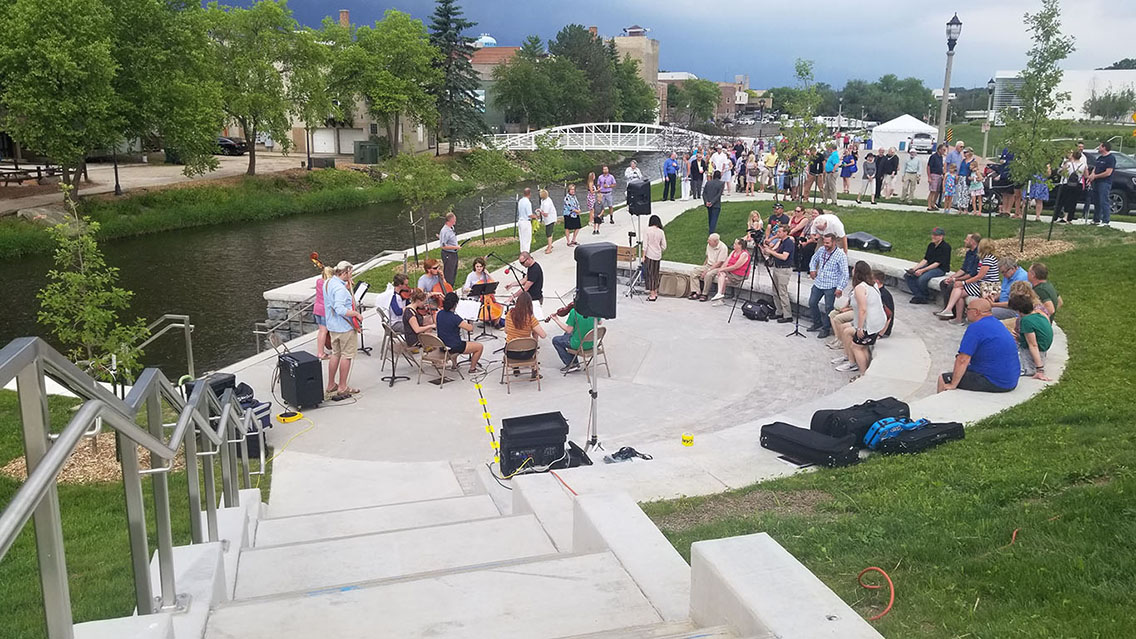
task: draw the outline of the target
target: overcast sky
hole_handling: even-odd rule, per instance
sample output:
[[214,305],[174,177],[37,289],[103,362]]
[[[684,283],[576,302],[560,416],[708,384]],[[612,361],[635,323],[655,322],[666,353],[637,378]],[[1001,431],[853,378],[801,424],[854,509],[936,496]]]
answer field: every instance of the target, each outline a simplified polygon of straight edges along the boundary
[[[841,89],[847,79],[873,80],[886,73],[921,78],[928,87],[941,87],[945,62],[945,24],[957,10],[964,27],[956,52],[952,86],[982,87],[995,71],[1021,68],[1030,43],[1022,22],[1023,13],[1039,9],[1041,0],[992,0],[968,3],[945,3],[922,0],[884,0],[877,2],[823,0],[806,4],[791,1],[743,0],[704,2],[686,0],[466,0],[461,3],[468,18],[479,23],[470,34],[490,33],[502,46],[517,45],[530,33],[548,41],[566,24],[596,25],[605,38],[621,34],[622,28],[636,23],[650,29],[649,36],[660,41],[660,68],[667,71],[687,71],[709,80],[731,80],[735,74],[749,74],[752,89],[793,84],[793,59],[814,59],[817,79]],[[1063,0],[1063,32],[1076,36],[1078,48],[1066,62],[1066,69],[1086,69],[1104,66],[1124,57],[1136,57],[1136,45],[1126,46],[1136,29],[1136,10],[1132,9],[1133,0]],[[291,0],[289,4],[299,21],[313,26],[342,8],[350,10],[353,23],[369,25],[393,7],[429,23],[433,0]]]

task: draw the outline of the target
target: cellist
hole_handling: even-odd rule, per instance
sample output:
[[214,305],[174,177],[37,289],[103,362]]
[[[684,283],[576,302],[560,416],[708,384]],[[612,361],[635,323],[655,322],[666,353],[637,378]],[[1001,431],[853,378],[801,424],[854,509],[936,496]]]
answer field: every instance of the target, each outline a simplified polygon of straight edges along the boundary
[[[477,318],[482,321],[487,321],[500,328],[504,314],[504,309],[496,300],[494,295],[483,295],[479,297],[482,305]],[[495,281],[488,273],[486,260],[482,257],[476,257],[473,262],[473,269],[466,279],[463,292],[468,296],[473,285],[490,283]]]
[[424,264],[426,273],[419,278],[417,287],[427,293],[429,297],[434,298],[436,302],[435,307],[440,308],[442,299],[446,293],[453,292],[452,286],[445,280],[440,271],[440,262],[435,259],[431,258],[425,260]]

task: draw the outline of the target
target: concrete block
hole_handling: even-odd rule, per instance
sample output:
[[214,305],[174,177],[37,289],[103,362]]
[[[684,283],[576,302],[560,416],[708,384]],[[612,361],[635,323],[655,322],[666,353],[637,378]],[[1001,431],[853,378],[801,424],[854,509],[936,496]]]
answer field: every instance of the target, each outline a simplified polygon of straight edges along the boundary
[[669,542],[629,495],[625,493],[579,495],[575,501],[573,533],[573,547],[575,552],[594,552],[610,550],[639,586],[663,619],[669,621],[685,620],[689,617],[690,603],[690,568]]
[[[174,634],[177,638],[202,636],[211,609],[218,604],[230,600],[226,588],[222,543],[215,542],[173,547],[173,556],[175,585],[178,596],[188,596],[188,608],[171,616]],[[158,560],[155,552],[150,565],[153,596],[161,596],[161,584]]]
[[[249,535],[248,518],[248,510],[242,506],[227,508],[219,508],[216,513],[217,518],[218,540],[223,544],[224,568],[226,591],[226,599],[232,598],[235,588],[238,562],[242,550],[250,545],[251,539]],[[208,536],[207,514],[201,511],[200,516],[203,529]]]
[[499,513],[488,495],[478,495],[387,506],[348,510],[267,520],[260,522],[255,541],[257,547],[325,540],[343,537],[433,526],[497,517]]
[[691,550],[691,618],[698,625],[726,624],[742,636],[770,634],[775,637],[797,637],[847,639],[883,639],[878,632],[766,533],[693,543]]
[[572,552],[573,520],[573,498],[556,478],[546,472],[537,474],[517,476],[512,480],[513,514],[533,513],[560,552]]
[[126,617],[75,624],[73,629],[74,639],[174,639],[172,619],[170,613],[159,613],[150,615]]
[[351,537],[310,543],[250,549],[242,553],[237,583],[237,599],[293,592],[309,592],[355,583],[445,571],[492,563],[553,554],[555,549],[534,516],[528,515]]
[[260,490],[257,488],[243,489],[238,491],[240,506],[246,510],[248,530],[246,548],[252,546],[256,536],[259,521],[262,517],[264,504],[263,504]]

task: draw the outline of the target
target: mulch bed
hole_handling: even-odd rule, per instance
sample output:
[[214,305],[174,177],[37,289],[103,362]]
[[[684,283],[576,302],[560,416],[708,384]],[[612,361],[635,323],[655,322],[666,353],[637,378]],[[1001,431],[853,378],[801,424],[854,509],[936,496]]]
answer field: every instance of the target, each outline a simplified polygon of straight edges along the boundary
[[[59,476],[58,482],[68,484],[85,484],[116,481],[121,480],[121,467],[116,457],[115,432],[105,430],[95,438],[82,441],[68,460]],[[27,478],[25,457],[21,456],[12,460],[0,469],[0,474],[22,482]],[[139,448],[140,465],[141,469],[150,469],[149,452]],[[185,465],[184,455],[180,453],[174,459],[174,470],[184,469]]]

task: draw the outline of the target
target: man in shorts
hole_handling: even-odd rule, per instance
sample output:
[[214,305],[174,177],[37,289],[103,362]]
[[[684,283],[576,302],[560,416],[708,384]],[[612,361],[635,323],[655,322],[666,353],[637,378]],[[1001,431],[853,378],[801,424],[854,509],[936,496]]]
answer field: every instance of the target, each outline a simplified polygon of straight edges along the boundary
[[599,214],[601,221],[604,214],[603,212],[606,208],[609,221],[613,221],[613,189],[616,184],[616,179],[614,175],[610,174],[608,166],[603,166],[601,175],[597,179],[596,185],[599,190],[600,198],[598,202]]
[[991,303],[982,297],[969,302],[966,310],[967,318],[970,322],[961,341],[953,370],[942,374],[937,383],[937,392],[959,389],[983,392],[1009,392],[1016,388],[1020,374],[1017,344],[1012,334],[991,312]]
[[331,355],[328,361],[328,385],[325,389],[325,399],[346,394],[357,394],[360,390],[348,387],[348,379],[353,359],[357,351],[358,341],[356,334],[360,331],[351,320],[363,318],[360,313],[353,308],[353,297],[348,284],[351,277],[352,265],[346,261],[339,261],[334,270],[334,276],[325,283],[325,316],[331,343]]

